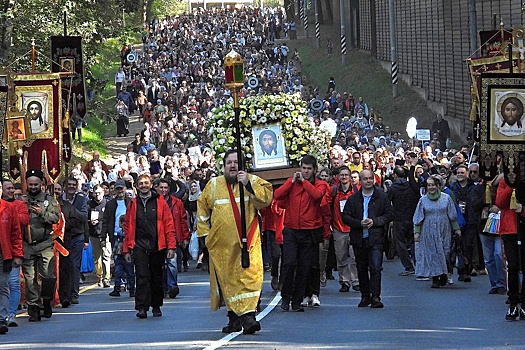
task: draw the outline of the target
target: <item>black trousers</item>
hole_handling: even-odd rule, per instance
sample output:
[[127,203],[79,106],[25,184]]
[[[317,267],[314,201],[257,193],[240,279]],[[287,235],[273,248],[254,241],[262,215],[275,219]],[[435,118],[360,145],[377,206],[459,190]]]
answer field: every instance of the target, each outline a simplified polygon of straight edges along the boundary
[[320,295],[320,266],[319,259],[320,261],[319,252],[319,243],[314,242],[314,246],[318,249],[314,249],[312,254],[312,258],[309,275],[306,287],[305,296],[311,297],[314,294],[318,296]]
[[148,253],[140,249],[134,249],[133,254],[135,269],[136,280],[135,299],[135,310],[145,309],[148,310],[150,306],[155,307],[159,307],[163,305],[164,290],[163,289],[163,267],[166,257],[166,249],[160,250],[152,253]]
[[511,304],[525,303],[525,288],[522,288],[520,293],[520,270],[525,272],[525,247],[522,245],[518,245],[518,234],[502,234],[501,237],[503,241],[505,255],[507,260],[508,286],[508,290],[507,294]]
[[380,297],[381,291],[381,276],[383,253],[383,244],[378,244],[370,246],[368,238],[364,238],[360,247],[354,245],[353,248],[355,256],[358,274],[359,284],[361,291],[362,297]]
[[465,265],[464,270],[462,267],[461,272],[458,268],[458,274],[463,275],[467,275],[471,272],[473,265],[472,266],[473,256],[473,251],[474,241],[478,233],[478,223],[474,224],[466,224],[461,233],[461,238],[462,244],[463,254]]
[[[71,256],[63,256],[59,253],[59,280],[58,293],[61,304],[65,301],[70,301],[71,291],[71,278],[73,266],[71,262]],[[69,251],[71,250],[71,235],[68,231],[64,235],[64,240],[57,239],[64,247],[66,249]]]
[[327,275],[332,275],[334,270],[337,271],[337,261],[335,252],[335,248],[334,239],[333,235],[330,235],[329,245],[327,254],[326,258],[326,262],[325,271]]
[[412,220],[400,220],[398,221],[393,221],[393,233],[397,251],[401,262],[405,270],[410,270],[414,268],[413,262],[414,252],[414,238],[413,225]]
[[314,242],[313,233],[314,230],[300,230],[284,228],[283,233],[283,274],[281,294],[284,299],[291,300],[293,306],[299,306],[305,295],[306,286],[310,273],[310,269],[315,255],[315,251],[319,252],[319,244]]
[[271,253],[271,277],[277,277],[281,276],[282,280],[283,268],[283,263],[280,264],[281,259],[282,255],[283,245],[276,242],[275,235],[275,231],[268,230],[266,232],[268,239],[268,243]]

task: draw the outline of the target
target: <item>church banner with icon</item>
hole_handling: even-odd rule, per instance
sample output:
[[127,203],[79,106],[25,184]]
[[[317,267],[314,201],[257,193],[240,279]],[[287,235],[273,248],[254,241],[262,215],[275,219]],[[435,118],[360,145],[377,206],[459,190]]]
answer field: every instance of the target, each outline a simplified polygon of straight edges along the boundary
[[481,78],[481,105],[479,129],[480,141],[480,164],[483,177],[488,180],[494,178],[502,167],[510,185],[525,179],[525,122],[524,117],[525,95],[525,74],[493,73],[488,74],[482,73]]
[[3,142],[7,147],[9,154],[9,169],[11,177],[15,180],[19,180],[22,174],[28,169],[41,169],[49,181],[55,183],[61,175],[62,161],[62,127],[61,88],[60,75],[56,73],[19,74],[15,73],[9,75],[10,93],[8,100],[8,109],[4,132]]
[[70,121],[79,118],[84,119],[86,115],[86,95],[82,43],[82,38],[79,36],[51,36],[51,44],[52,72],[60,72],[62,84],[62,115],[66,117],[63,126],[63,143],[64,145],[62,153],[63,160],[68,163],[71,159],[71,148],[70,127],[73,127]]

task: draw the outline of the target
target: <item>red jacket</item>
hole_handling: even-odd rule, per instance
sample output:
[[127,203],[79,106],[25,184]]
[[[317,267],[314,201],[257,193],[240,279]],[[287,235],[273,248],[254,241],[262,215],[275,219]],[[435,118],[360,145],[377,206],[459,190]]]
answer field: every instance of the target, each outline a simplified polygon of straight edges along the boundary
[[22,232],[19,219],[18,218],[18,214],[14,205],[4,200],[0,200],[0,245],[2,252],[3,259],[7,260],[15,258],[23,258],[24,254],[23,247]]
[[283,208],[285,209],[284,226],[293,229],[314,229],[323,227],[325,238],[329,238],[331,233],[329,228],[330,216],[330,189],[329,184],[319,179],[315,179],[313,184],[306,180],[301,182],[297,181],[293,183],[290,177],[282,186],[275,190],[274,194],[274,198],[283,202]]
[[[166,249],[176,249],[175,231],[173,218],[168,205],[165,200],[159,196],[155,199],[157,202],[157,226],[158,248],[159,250]],[[124,224],[124,239],[123,252],[128,253],[135,247],[136,221],[137,198],[135,196],[128,205],[126,212],[126,216]]]
[[275,240],[277,244],[283,244],[283,237],[282,232],[283,228],[284,214],[285,210],[279,207],[278,202],[274,199],[271,204],[271,205],[260,210],[262,217],[262,231],[270,230],[275,232]]
[[170,194],[172,206],[171,211],[173,218],[175,233],[177,242],[182,242],[190,237],[187,220],[187,214],[183,202],[172,194]]
[[9,203],[14,207],[16,212],[17,212],[18,217],[21,227],[23,227],[29,225],[30,217],[30,216],[27,205],[24,201],[20,200],[13,200],[15,201]]
[[499,183],[496,194],[495,205],[501,210],[500,221],[500,234],[517,234],[517,215],[516,211],[510,208],[510,201],[513,189],[506,182],[503,178]]
[[345,194],[342,189],[341,186],[337,186],[337,190],[335,196],[333,200],[332,216],[333,218],[332,222],[333,228],[341,232],[347,233],[351,231],[351,228],[343,223],[341,213],[342,211],[341,204],[344,208],[344,204],[349,197],[354,193],[351,183],[348,190]]

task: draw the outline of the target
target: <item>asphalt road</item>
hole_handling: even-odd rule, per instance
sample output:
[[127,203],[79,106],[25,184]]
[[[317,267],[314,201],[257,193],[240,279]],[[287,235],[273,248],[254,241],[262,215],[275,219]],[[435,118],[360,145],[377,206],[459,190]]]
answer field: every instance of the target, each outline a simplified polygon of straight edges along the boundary
[[488,295],[489,285],[487,276],[474,277],[471,283],[459,282],[441,289],[430,289],[430,282],[416,281],[414,276],[402,277],[397,275],[402,269],[398,260],[384,263],[383,294],[384,309],[357,308],[360,296],[357,292],[340,293],[338,282],[329,280],[320,297],[322,305],[318,308],[307,308],[304,313],[282,312],[278,305],[279,295],[270,289],[270,273],[266,273],[263,295],[262,330],[254,335],[233,334],[226,337],[220,330],[227,322],[225,308],[215,313],[209,310],[207,273],[193,268],[179,275],[180,295],[175,299],[165,299],[162,317],[142,319],[135,318],[134,301],[124,292],[120,298],[108,297],[110,290],[84,284],[79,304],[65,309],[55,308],[53,318],[30,324],[26,315],[19,315],[19,327],[9,329],[8,334],[0,336],[0,349],[45,349],[49,348],[70,349],[212,349],[220,348],[253,349],[525,349],[525,321],[505,322],[505,295]]

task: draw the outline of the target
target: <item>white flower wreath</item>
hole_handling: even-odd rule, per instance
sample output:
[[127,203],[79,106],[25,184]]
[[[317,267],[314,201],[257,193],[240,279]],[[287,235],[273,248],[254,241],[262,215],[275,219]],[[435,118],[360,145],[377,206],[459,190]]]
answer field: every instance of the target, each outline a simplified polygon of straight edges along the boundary
[[[317,158],[320,166],[327,165],[330,136],[327,130],[316,127],[308,115],[305,101],[301,99],[299,94],[282,94],[276,95],[250,96],[239,100],[241,131],[241,143],[247,163],[247,169],[252,168],[253,149],[252,134],[252,126],[280,122],[282,134],[285,140],[285,147],[292,167],[298,167],[301,158],[305,155],[310,154]],[[232,104],[225,104],[213,110],[213,117],[206,122],[212,138],[211,145],[216,161],[217,167],[222,168],[222,161],[227,150],[236,146],[234,134],[234,110]]]

